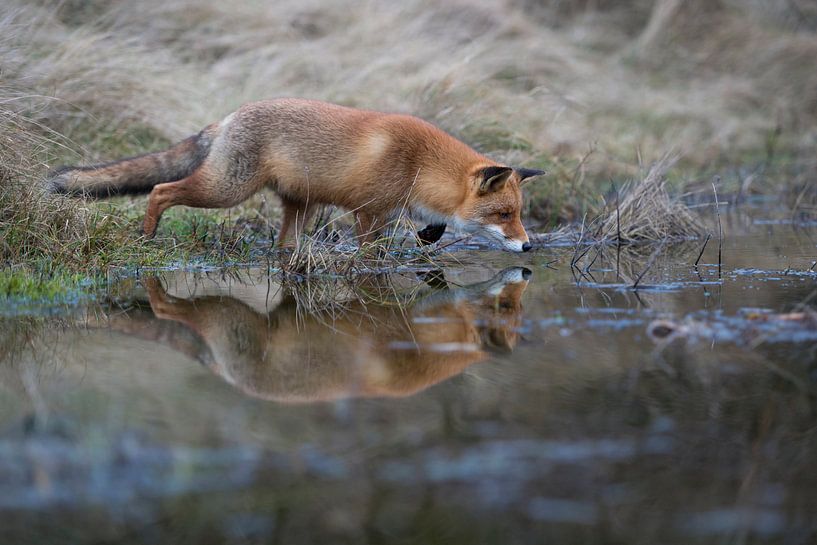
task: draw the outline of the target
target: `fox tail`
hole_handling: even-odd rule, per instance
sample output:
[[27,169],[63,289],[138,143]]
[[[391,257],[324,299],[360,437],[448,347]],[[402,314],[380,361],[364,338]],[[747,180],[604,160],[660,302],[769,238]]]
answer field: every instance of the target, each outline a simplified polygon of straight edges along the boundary
[[50,173],[46,181],[46,187],[49,192],[72,195],[81,195],[96,198],[103,198],[119,195],[136,195],[149,193],[156,184],[180,180],[190,175],[203,163],[210,151],[213,136],[211,126],[165,150],[123,159],[117,161],[89,166],[63,166]]

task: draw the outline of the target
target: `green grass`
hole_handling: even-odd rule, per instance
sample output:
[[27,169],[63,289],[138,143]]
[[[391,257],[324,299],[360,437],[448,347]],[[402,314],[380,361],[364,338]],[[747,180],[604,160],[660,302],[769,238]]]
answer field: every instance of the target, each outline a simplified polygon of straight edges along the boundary
[[90,202],[43,194],[40,190],[18,182],[8,182],[0,193],[0,259],[4,277],[0,285],[0,294],[7,298],[37,299],[51,295],[56,298],[66,295],[57,288],[62,283],[71,294],[76,290],[93,291],[103,283],[107,270],[113,267],[131,269],[176,266],[205,262],[214,266],[249,261],[258,247],[259,233],[247,227],[254,216],[249,209],[228,212],[196,211],[180,208],[169,211],[156,238],[148,239],[140,234],[146,199],[117,199],[111,202]]
[[62,298],[66,297],[87,286],[89,282],[88,278],[80,273],[62,272],[57,272],[49,274],[35,274],[25,270],[4,269],[0,271],[0,295],[4,298],[20,297],[33,301]]
[[16,314],[40,311],[44,307],[50,307],[74,303],[87,299],[102,285],[104,279],[97,277],[90,277],[83,273],[73,272],[65,270],[53,270],[46,272],[49,267],[36,264],[32,267],[0,269],[0,314],[11,312]]

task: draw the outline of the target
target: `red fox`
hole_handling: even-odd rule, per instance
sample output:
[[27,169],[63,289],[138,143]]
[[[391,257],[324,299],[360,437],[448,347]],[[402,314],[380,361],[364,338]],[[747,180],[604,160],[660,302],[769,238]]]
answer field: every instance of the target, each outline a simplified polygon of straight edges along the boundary
[[433,243],[441,237],[447,224],[469,233],[478,233],[512,251],[527,251],[532,247],[521,221],[522,197],[520,187],[530,178],[542,175],[543,171],[505,166],[491,160],[431,124],[412,116],[361,110],[306,99],[278,99],[247,103],[225,118],[166,150],[98,165],[57,169],[48,180],[49,191],[102,198],[115,195],[150,193],[144,221],[144,234],[153,237],[163,211],[176,205],[204,208],[227,208],[238,204],[266,186],[280,196],[284,214],[277,244],[284,244],[293,230],[301,232],[319,204],[335,205],[353,211],[361,244],[376,237],[403,211],[429,226],[418,233],[421,243]]
[[[411,395],[460,373],[472,365],[488,359],[491,352],[509,352],[517,345],[522,317],[522,299],[532,272],[526,268],[510,267],[494,275],[490,280],[463,287],[449,287],[442,276],[433,278],[430,290],[420,291],[409,305],[377,304],[352,297],[342,303],[343,313],[303,312],[295,298],[285,290],[278,301],[269,305],[267,290],[248,295],[250,299],[208,295],[188,299],[171,296],[156,277],[144,280],[155,320],[120,315],[101,323],[132,334],[157,340],[203,362],[216,375],[248,395],[283,402],[310,402],[352,397],[401,397]],[[198,343],[174,325],[183,324],[199,337]]]

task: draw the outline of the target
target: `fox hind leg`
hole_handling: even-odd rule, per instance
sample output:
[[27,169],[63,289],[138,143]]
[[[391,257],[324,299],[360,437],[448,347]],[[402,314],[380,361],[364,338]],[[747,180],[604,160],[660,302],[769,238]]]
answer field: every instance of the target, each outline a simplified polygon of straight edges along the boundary
[[178,181],[157,184],[150,193],[143,226],[143,231],[145,235],[152,238],[155,234],[160,219],[165,210],[171,207],[179,205],[201,208],[226,208],[234,206],[244,201],[260,189],[261,185],[253,179],[239,182],[233,179],[224,177],[224,173],[216,172],[211,168],[203,166],[191,175]]
[[143,280],[143,284],[148,294],[151,308],[157,318],[164,319],[177,319],[176,314],[180,311],[182,306],[190,303],[170,296],[165,289],[158,277],[150,277]]
[[184,204],[185,198],[185,194],[189,193],[189,189],[185,184],[189,184],[189,177],[180,181],[159,184],[154,187],[149,196],[148,204],[144,219],[143,228],[143,234],[151,239],[155,236],[159,221],[165,210],[173,206],[180,204]]
[[150,238],[154,237],[162,214],[169,208],[180,205],[202,208],[222,208],[231,206],[239,203],[225,200],[223,196],[213,195],[201,178],[195,173],[189,177],[175,182],[164,183],[156,185],[150,193],[143,226],[143,233]]

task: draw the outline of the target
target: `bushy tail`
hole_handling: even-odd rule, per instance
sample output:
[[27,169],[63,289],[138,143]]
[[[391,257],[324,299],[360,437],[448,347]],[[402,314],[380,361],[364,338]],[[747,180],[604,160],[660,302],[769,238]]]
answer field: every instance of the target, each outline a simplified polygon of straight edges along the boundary
[[190,137],[166,150],[123,159],[113,162],[89,166],[64,166],[50,173],[46,183],[49,192],[103,198],[118,195],[135,195],[149,193],[156,184],[180,180],[190,175],[202,164],[209,153],[212,141],[212,125],[196,135]]

